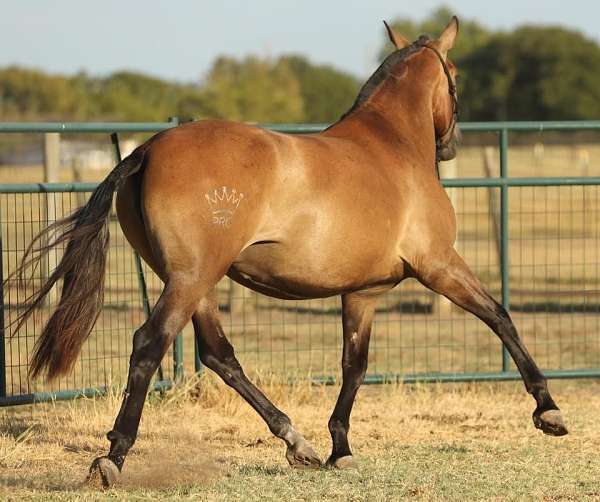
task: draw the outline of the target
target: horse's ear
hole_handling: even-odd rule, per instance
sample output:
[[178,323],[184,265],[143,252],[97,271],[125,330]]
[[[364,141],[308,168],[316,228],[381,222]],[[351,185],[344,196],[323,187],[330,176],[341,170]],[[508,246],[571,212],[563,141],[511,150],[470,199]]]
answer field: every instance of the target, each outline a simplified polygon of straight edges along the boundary
[[389,39],[394,45],[398,49],[402,49],[410,45],[409,41],[401,35],[396,32],[393,29],[386,21],[383,21],[387,31]]
[[457,17],[454,15],[448,24],[439,37],[435,42],[435,44],[442,55],[445,59],[448,51],[454,47],[455,41],[458,34],[459,28],[459,22]]

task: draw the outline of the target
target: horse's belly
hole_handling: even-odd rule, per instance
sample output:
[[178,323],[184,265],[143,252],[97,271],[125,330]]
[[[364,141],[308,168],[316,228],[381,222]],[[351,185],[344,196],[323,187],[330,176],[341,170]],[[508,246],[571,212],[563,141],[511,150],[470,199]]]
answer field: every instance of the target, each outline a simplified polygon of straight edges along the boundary
[[339,294],[341,291],[336,288],[326,288],[315,285],[308,282],[291,280],[287,278],[276,277],[262,273],[256,273],[256,270],[249,271],[243,267],[237,266],[232,266],[229,270],[227,274],[230,278],[243,285],[253,290],[271,297],[286,299],[301,299],[322,298]]
[[270,296],[286,299],[304,299],[328,297],[354,290],[383,287],[387,289],[398,282],[398,269],[384,263],[380,260],[373,260],[368,257],[358,260],[349,258],[342,253],[338,255],[325,255],[319,252],[313,253],[301,247],[285,246],[278,243],[261,243],[249,247],[235,260],[228,272],[229,277],[249,288]]

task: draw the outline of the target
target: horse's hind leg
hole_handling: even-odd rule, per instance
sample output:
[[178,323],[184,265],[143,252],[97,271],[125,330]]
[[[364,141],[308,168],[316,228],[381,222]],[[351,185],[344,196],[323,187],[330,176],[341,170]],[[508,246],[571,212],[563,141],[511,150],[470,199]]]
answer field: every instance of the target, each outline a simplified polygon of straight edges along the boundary
[[294,429],[288,416],[273,405],[268,399],[247,377],[235,356],[233,348],[226,338],[218,318],[218,310],[215,299],[211,296],[200,301],[192,318],[199,351],[202,363],[215,372],[223,379],[225,383],[233,388],[255,409],[264,420],[273,434],[284,441],[287,445],[286,458],[292,467],[319,467],[321,462],[311,445]]
[[164,355],[176,336],[189,321],[201,296],[205,293],[202,283],[197,280],[192,281],[190,277],[184,274],[176,274],[169,279],[150,317],[135,333],[133,339],[133,350],[131,354],[128,380],[122,404],[113,428],[107,436],[111,443],[110,451],[107,457],[101,457],[95,460],[91,466],[88,481],[100,484],[105,488],[113,484],[117,479],[127,454],[135,441],[143,407],[150,381]]
[[458,305],[475,315],[483,321],[496,333],[510,353],[522,377],[527,390],[536,399],[537,407],[533,414],[534,425],[546,434],[558,436],[568,434],[560,413],[549,392],[546,380],[522,342],[507,311],[490,296],[459,255],[452,248],[444,257],[428,260],[420,270],[416,270],[417,278],[429,288],[445,296]]

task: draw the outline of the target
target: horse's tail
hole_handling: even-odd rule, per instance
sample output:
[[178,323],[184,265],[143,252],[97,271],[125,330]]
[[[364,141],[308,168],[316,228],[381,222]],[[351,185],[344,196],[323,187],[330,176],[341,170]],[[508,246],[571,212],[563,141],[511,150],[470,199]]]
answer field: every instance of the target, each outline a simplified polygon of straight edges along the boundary
[[31,285],[35,272],[51,250],[66,243],[66,248],[60,262],[38,291],[31,294],[25,301],[26,306],[12,324],[16,324],[15,333],[42,303],[55,284],[62,278],[63,286],[60,300],[37,341],[29,369],[29,377],[35,377],[46,370],[49,380],[70,373],[83,344],[88,337],[100,313],[103,301],[106,258],[109,239],[109,215],[112,205],[113,194],[125,178],[138,170],[142,163],[145,148],[140,147],[118,164],[93,192],[88,202],[69,216],[53,223],[39,233],[28,247],[19,266],[6,281],[17,279],[21,286]]

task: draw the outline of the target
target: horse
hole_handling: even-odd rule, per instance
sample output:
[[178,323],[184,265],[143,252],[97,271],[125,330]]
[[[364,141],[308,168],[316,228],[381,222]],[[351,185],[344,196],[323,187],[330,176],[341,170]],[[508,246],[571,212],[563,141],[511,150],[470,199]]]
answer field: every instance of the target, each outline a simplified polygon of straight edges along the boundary
[[99,314],[102,304],[108,236],[108,219],[115,191],[118,220],[128,241],[165,284],[163,290],[147,321],[135,332],[127,382],[121,407],[111,432],[109,454],[94,459],[87,479],[106,488],[118,481],[126,457],[135,441],[150,381],[175,337],[191,319],[202,363],[215,372],[259,413],[272,433],[286,444],[286,459],[292,467],[320,467],[324,465],[311,444],[294,427],[289,417],[272,403],[246,376],[220,324],[214,285],[225,275],[252,290],[280,299],[309,299],[341,295],[343,328],[342,385],[328,425],[333,447],[325,466],[342,469],[356,466],[348,439],[351,409],[366,372],[370,332],[377,299],[409,276],[478,317],[500,338],[515,362],[528,393],[535,399],[534,426],[553,436],[568,434],[562,416],[548,389],[547,382],[518,335],[509,315],[490,295],[455,250],[456,220],[453,207],[439,180],[438,161],[455,157],[458,134],[457,117],[456,67],[448,57],[459,31],[458,19],[453,17],[437,39],[422,36],[413,44],[386,24],[388,35],[395,48],[363,86],[352,107],[338,121],[320,133],[305,135],[282,134],[246,124],[217,120],[195,121],[158,133],[122,160],[96,188],[86,205],[41,232],[30,245],[16,273],[21,278],[53,248],[67,244],[60,263],[17,319],[22,324],[59,280],[63,285],[59,302],[37,342],[29,370],[32,378],[45,373],[50,380],[70,371]]

